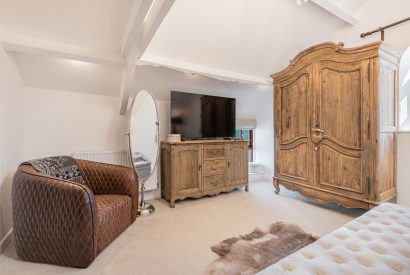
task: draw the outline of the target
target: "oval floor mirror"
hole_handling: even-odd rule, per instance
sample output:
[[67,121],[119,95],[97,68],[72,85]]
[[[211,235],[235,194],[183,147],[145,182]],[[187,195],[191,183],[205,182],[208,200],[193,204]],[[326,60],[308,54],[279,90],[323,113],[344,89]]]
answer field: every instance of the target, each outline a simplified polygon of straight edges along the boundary
[[157,107],[153,95],[148,91],[142,89],[134,98],[132,104],[130,116],[129,135],[129,145],[131,162],[139,178],[141,198],[138,210],[138,216],[147,216],[153,214],[155,210],[154,206],[145,202],[144,196],[145,188],[145,183],[152,175],[155,169],[157,163],[159,148],[159,127]]

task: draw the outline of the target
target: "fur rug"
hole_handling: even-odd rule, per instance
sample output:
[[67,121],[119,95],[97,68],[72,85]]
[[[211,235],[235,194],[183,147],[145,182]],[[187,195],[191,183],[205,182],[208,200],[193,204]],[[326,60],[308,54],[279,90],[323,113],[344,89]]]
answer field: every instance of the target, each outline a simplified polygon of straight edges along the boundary
[[254,274],[273,264],[283,258],[295,252],[301,248],[313,242],[318,239],[303,231],[298,225],[286,224],[281,222],[277,222],[264,229],[257,228],[251,233],[237,237],[230,238],[223,241],[219,244],[211,247],[212,251],[218,254],[221,257],[208,266],[206,273],[209,274],[242,274],[240,275]]

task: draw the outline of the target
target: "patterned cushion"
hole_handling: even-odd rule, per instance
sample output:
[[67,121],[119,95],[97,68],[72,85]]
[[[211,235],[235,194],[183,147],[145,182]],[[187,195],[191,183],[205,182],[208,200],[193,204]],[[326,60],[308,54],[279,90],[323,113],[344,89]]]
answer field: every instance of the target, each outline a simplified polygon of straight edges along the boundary
[[410,209],[399,205],[388,203],[384,203],[329,234],[321,238],[314,243],[285,258],[273,265],[257,274],[363,274],[375,275],[396,274],[410,274]]

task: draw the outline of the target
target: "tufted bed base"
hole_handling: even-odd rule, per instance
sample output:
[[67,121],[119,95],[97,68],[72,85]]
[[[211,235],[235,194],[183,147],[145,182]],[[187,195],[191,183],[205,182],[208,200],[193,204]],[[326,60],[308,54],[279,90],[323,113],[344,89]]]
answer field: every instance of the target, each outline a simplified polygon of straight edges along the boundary
[[329,234],[324,236],[317,241],[292,254],[257,274],[263,275],[272,274],[299,274],[308,275],[315,274],[319,275],[326,274],[336,275],[341,274],[381,275],[392,274],[410,274],[410,208],[390,203],[384,203]]

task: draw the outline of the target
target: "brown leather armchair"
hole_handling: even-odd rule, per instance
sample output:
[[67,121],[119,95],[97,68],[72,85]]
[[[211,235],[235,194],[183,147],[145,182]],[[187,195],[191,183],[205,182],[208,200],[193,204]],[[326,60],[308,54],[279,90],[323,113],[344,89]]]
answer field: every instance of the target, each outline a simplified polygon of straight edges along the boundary
[[25,260],[77,267],[86,267],[90,265],[98,254],[131,224],[137,218],[138,200],[138,179],[133,169],[126,167],[81,160],[77,160],[83,179],[83,184],[70,182],[38,173],[31,165],[21,165],[14,176],[12,190],[13,221],[16,251],[20,258]]

